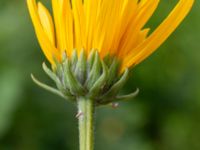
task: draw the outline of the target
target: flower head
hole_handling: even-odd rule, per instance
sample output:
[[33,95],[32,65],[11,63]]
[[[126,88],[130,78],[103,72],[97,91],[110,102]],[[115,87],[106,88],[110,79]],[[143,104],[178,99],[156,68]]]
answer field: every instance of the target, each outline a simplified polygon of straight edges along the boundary
[[188,13],[193,4],[194,0],[180,0],[165,20],[149,35],[149,28],[143,28],[156,9],[160,0],[52,0],[53,12],[53,18],[49,11],[45,8],[41,2],[36,3],[36,0],[27,0],[29,10],[35,29],[38,40],[43,51],[52,66],[51,70],[43,63],[43,69],[50,78],[56,83],[57,89],[40,82],[32,75],[32,79],[41,87],[77,104],[78,112],[76,116],[79,121],[80,150],[93,150],[94,137],[93,139],[94,127],[93,127],[95,108],[98,106],[111,104],[113,108],[118,106],[117,102],[120,101],[134,98],[138,94],[139,90],[127,95],[119,96],[119,92],[127,81],[130,67],[138,64],[146,58],[162,44],[177,27]]
[[53,18],[49,11],[45,8],[41,2],[36,3],[36,0],[27,0],[29,10],[35,29],[38,40],[45,55],[54,68],[52,71],[43,65],[44,71],[55,81],[59,91],[41,83],[33,78],[40,86],[71,100],[76,99],[81,96],[86,96],[94,99],[96,105],[105,104],[136,96],[138,90],[131,94],[124,96],[117,96],[118,92],[123,86],[128,77],[128,71],[130,67],[138,64],[146,58],[162,44],[177,27],[188,13],[193,4],[194,0],[180,0],[165,20],[149,35],[149,28],[144,28],[145,24],[150,18],[158,6],[160,0],[52,0],[53,14]]
[[37,4],[35,0],[27,0],[29,10],[40,45],[45,55],[52,65],[54,64],[53,57],[60,60],[64,50],[70,58],[74,48],[80,53],[81,49],[84,49],[88,56],[92,49],[97,49],[102,59],[109,54],[118,58],[121,62],[121,69],[122,73],[126,68],[136,65],[146,58],[160,46],[178,26],[190,10],[194,0],[180,0],[170,14],[152,34],[148,35],[150,29],[143,27],[150,18],[158,6],[160,0],[83,0],[52,0],[53,14],[53,19],[47,9],[43,5],[40,1]]

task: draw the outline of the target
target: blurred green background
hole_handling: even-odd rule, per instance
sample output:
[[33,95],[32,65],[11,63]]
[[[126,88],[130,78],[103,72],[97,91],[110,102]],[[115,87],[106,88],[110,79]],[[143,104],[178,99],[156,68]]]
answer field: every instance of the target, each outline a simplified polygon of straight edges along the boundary
[[[134,90],[138,86],[140,89],[140,94],[136,99],[121,103],[119,108],[113,109],[108,107],[102,108],[97,110],[96,119],[96,127],[95,131],[96,135],[95,144],[96,150],[196,150],[200,150],[200,18],[200,2],[196,1],[192,11],[182,24],[170,38],[149,58],[133,69],[131,77],[123,93]],[[76,107],[60,98],[37,87],[32,81],[29,73],[33,73],[43,81],[52,84],[52,82],[46,77],[41,68],[41,64],[45,59],[37,42],[26,6],[25,0],[0,0],[0,150],[78,150],[78,133],[77,120],[75,117],[76,111]],[[171,0],[163,0],[148,25],[154,29],[167,14],[177,1]],[[50,2],[46,0],[45,3]]]

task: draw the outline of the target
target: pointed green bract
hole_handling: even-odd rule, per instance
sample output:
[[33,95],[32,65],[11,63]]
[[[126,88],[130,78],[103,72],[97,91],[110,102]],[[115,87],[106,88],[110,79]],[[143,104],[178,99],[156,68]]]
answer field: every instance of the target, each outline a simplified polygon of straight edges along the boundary
[[35,76],[31,74],[31,77],[34,82],[40,87],[48,91],[61,97],[67,100],[75,102],[73,101],[75,101],[75,97],[71,96],[64,95],[63,93],[56,89],[41,82],[37,79],[34,77]]
[[120,64],[118,60],[115,58],[114,58],[109,68],[109,74],[107,84],[109,86],[113,83],[116,78],[116,77],[118,74],[118,69]]
[[72,101],[80,99],[80,97],[86,97],[90,99],[93,99],[95,106],[106,105],[110,103],[121,101],[134,98],[138,94],[139,90],[127,95],[121,96],[118,95],[120,91],[123,87],[128,79],[129,71],[127,68],[121,76],[119,73],[120,61],[114,57],[108,56],[103,61],[100,57],[98,50],[92,50],[87,59],[84,49],[81,51],[79,57],[78,56],[76,50],[74,50],[71,57],[68,57],[66,53],[63,53],[62,60],[63,61],[59,62],[55,61],[56,66],[53,70],[49,69],[45,63],[43,63],[43,68],[45,72],[55,83],[58,89],[53,88],[40,82],[33,77],[33,79],[38,85],[51,92],[67,99],[72,99]]
[[93,49],[90,53],[88,61],[88,65],[87,69],[88,67],[88,72],[91,70],[94,62],[95,56],[95,52],[97,52]]
[[106,105],[112,103],[114,103],[122,101],[126,101],[132,99],[133,99],[139,94],[139,90],[137,87],[136,91],[135,91],[132,93],[125,95],[118,96],[110,98],[107,98],[100,102],[99,105]]
[[64,63],[64,77],[65,75],[69,84],[69,88],[73,95],[82,95],[84,94],[84,90],[82,86],[78,80],[74,75],[71,70],[70,65],[70,63],[68,59],[66,59],[66,61]]
[[127,68],[124,73],[118,81],[115,82],[117,83],[114,83],[112,87],[107,91],[109,92],[104,93],[106,94],[102,96],[102,99],[109,98],[110,97],[111,98],[119,93],[119,92],[123,87],[128,79],[128,76],[129,72]]
[[74,48],[71,58],[72,71],[75,71],[78,60],[78,57],[77,52]]
[[94,61],[92,65],[92,68],[89,74],[89,76],[86,82],[87,87],[89,90],[100,76],[102,71],[101,69],[102,69],[100,57],[98,52],[96,50],[95,54]]
[[94,96],[99,94],[99,93],[101,89],[101,87],[103,87],[106,83],[106,81],[108,77],[108,71],[107,67],[103,61],[102,62],[102,67],[103,69],[102,74],[94,84],[90,90],[89,93],[91,94],[89,96],[96,98]]
[[76,77],[82,85],[83,83],[84,85],[85,79],[86,81],[87,68],[87,64],[86,60],[87,62],[86,58],[87,59],[85,54],[84,49],[83,49],[80,54],[76,67],[75,72]]

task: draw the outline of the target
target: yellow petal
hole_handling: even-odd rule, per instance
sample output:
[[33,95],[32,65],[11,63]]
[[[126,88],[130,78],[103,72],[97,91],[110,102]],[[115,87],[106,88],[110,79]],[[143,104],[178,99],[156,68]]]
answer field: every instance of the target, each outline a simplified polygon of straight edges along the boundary
[[[179,0],[178,4],[176,6],[172,12],[170,14],[152,34],[140,45],[136,48],[131,51],[124,60],[123,63],[122,67],[122,71],[126,68],[132,66],[132,65],[136,65],[146,58],[152,53],[164,42],[183,20],[190,10],[194,2],[194,0]],[[138,52],[136,55],[135,51]]]
[[[136,38],[134,40],[133,42],[132,40],[133,48],[135,44],[136,46],[139,42],[140,43],[144,42],[150,30],[151,29],[148,28],[144,29],[140,31],[137,33],[135,33],[136,35],[135,34]],[[122,60],[126,57],[127,53],[128,53],[131,51],[121,51],[120,55],[117,57],[121,58],[119,59]],[[131,53],[132,53],[133,56],[133,52],[135,52],[136,55],[137,51],[132,51]]]
[[52,5],[53,9],[54,19],[56,30],[57,43],[57,47],[61,53],[66,49],[66,41],[65,37],[64,24],[63,17],[62,19],[63,15],[62,17],[63,11],[63,5],[64,1],[62,0],[52,0]]
[[[110,54],[116,55],[119,55],[120,52],[124,52],[124,50],[120,50],[120,48],[125,39],[127,31],[131,23],[132,21],[133,23],[134,18],[136,18],[138,6],[138,0],[123,0],[123,4],[121,12],[121,15],[117,18],[121,18],[119,20],[119,28],[115,30],[116,35],[115,36],[115,40],[113,42],[113,46],[112,50],[114,52]],[[131,27],[131,30],[133,30],[133,27]]]
[[124,36],[123,41],[121,44],[119,52],[119,56],[123,54],[120,53],[127,53],[138,45],[137,41],[138,35],[140,31],[152,15],[156,9],[159,3],[159,0],[142,0],[139,4],[138,9],[136,13],[136,15],[133,19],[128,28],[127,31]]
[[75,49],[76,47],[79,53],[81,49],[86,47],[86,40],[85,31],[86,33],[85,26],[85,12],[84,12],[82,0],[71,0],[73,12],[74,19],[75,35]]
[[139,29],[137,28],[142,29],[147,22],[153,14],[158,6],[158,5],[160,1],[161,0],[142,0],[139,4],[136,18],[135,19],[135,28],[137,29]]
[[60,56],[57,50],[51,42],[47,36],[44,30],[40,21],[40,18],[39,18],[37,5],[35,0],[27,0],[27,3],[30,15],[32,19],[33,24],[35,29],[36,34],[41,47],[45,55],[52,65],[53,63],[54,65],[53,57],[55,57],[59,60],[60,60]]
[[52,0],[52,4],[54,16],[54,19],[56,28],[57,42],[57,46],[61,53],[62,53],[65,51],[66,51],[68,56],[71,56],[71,53],[73,49],[73,23],[72,12],[69,0]]
[[64,3],[63,10],[64,8],[63,13],[63,17],[64,25],[63,29],[65,27],[66,43],[66,51],[69,57],[70,55],[71,57],[72,52],[74,48],[74,32],[73,21],[73,17],[71,7],[70,1],[69,0],[65,0]]
[[94,34],[96,27],[97,21],[98,9],[100,4],[100,0],[85,0],[84,3],[85,16],[86,22],[86,49],[88,53],[91,49],[93,49],[94,48],[92,44],[94,40]]
[[114,0],[101,0],[101,3],[99,7],[99,12],[97,18],[97,23],[96,28],[94,34],[94,40],[93,47],[98,49],[101,53],[101,55],[108,51],[107,42],[109,42],[107,38],[108,38],[108,33],[109,35],[108,29],[110,29],[110,19],[111,11],[114,6],[112,8],[113,1]]
[[49,39],[52,43],[54,46],[55,44],[55,40],[54,27],[52,18],[49,12],[43,5],[40,1],[38,4],[38,12],[42,26]]

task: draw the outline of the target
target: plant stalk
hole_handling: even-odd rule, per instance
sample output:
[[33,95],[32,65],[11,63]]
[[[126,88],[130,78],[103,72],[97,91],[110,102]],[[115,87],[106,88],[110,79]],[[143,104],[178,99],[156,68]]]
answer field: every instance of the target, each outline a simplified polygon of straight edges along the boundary
[[77,116],[79,121],[79,138],[80,150],[93,150],[94,148],[94,110],[95,112],[94,101],[92,99],[84,98],[86,97],[82,97],[78,99],[78,112]]

